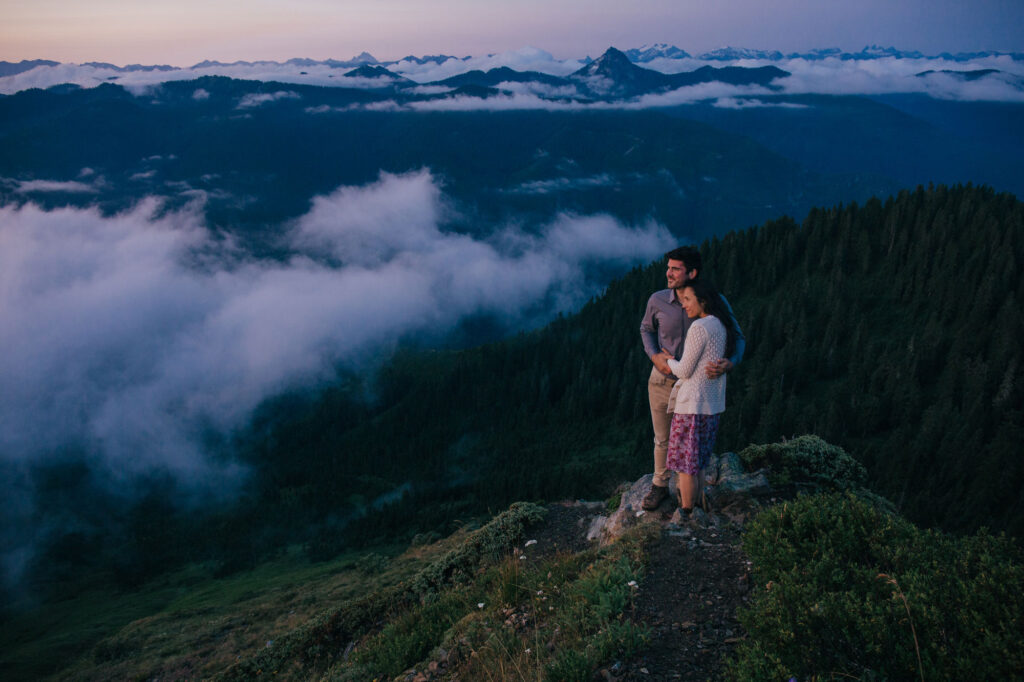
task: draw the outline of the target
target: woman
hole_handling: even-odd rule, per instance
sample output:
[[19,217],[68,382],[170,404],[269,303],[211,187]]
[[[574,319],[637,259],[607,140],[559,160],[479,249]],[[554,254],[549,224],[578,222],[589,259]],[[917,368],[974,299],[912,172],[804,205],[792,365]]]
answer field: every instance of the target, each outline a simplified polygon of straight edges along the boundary
[[686,335],[681,360],[670,359],[667,364],[678,379],[670,397],[668,411],[673,413],[667,456],[667,467],[676,472],[680,506],[685,514],[691,513],[699,489],[703,487],[703,470],[708,463],[717,434],[720,416],[725,408],[726,374],[710,380],[700,368],[732,354],[736,341],[736,331],[732,318],[715,288],[703,279],[689,281],[681,291],[680,301],[685,312],[693,321]]

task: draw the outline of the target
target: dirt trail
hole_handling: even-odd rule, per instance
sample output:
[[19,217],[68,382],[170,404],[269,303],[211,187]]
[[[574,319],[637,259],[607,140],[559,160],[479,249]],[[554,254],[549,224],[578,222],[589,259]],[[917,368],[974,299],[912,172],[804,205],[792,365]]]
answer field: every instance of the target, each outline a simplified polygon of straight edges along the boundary
[[[758,505],[748,498],[706,516],[698,511],[692,519],[680,521],[674,504],[668,500],[655,512],[643,516],[641,521],[661,525],[661,536],[651,546],[647,573],[641,582],[631,615],[634,620],[646,623],[651,629],[651,641],[648,647],[630,660],[617,662],[599,670],[593,680],[617,682],[638,681],[718,680],[723,678],[725,661],[744,634],[736,616],[737,610],[746,603],[750,587],[749,565],[740,547],[741,524]],[[548,517],[531,533],[539,540],[535,550],[544,554],[556,551],[579,551],[590,545],[585,536],[587,527],[601,510],[599,505],[580,503],[550,504]]]
[[750,582],[749,566],[740,548],[739,530],[732,526],[704,526],[698,523],[687,523],[677,530],[670,526],[663,531],[660,541],[652,546],[648,573],[642,582],[634,608],[633,617],[650,625],[652,638],[649,648],[617,670],[601,670],[600,680],[712,680],[722,678],[724,663],[743,636],[742,628],[736,618],[737,609],[745,604]]

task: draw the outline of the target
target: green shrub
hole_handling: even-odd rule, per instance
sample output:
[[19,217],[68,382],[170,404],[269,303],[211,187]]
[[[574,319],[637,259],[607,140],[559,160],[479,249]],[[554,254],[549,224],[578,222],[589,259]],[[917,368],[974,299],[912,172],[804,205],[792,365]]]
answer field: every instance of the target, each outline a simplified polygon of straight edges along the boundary
[[387,567],[388,563],[388,559],[382,555],[374,552],[371,552],[360,557],[356,562],[356,567],[363,575],[374,575],[383,572]]
[[801,497],[763,512],[748,526],[743,545],[753,564],[758,591],[750,608],[740,614],[750,637],[739,646],[729,671],[736,680],[849,678],[858,679],[1016,679],[1024,675],[1024,653],[1019,646],[1024,608],[1024,572],[1019,549],[1005,538],[982,532],[972,537],[956,538],[920,528],[849,493]]
[[497,560],[522,538],[522,533],[526,525],[539,521],[547,513],[544,508],[534,504],[519,502],[510,506],[509,510],[497,516],[482,528],[473,532],[462,546],[448,552],[414,577],[409,588],[423,599],[431,599],[438,589],[469,576],[481,563]]
[[832,445],[814,435],[805,435],[778,443],[748,446],[738,454],[748,469],[770,467],[770,481],[776,484],[803,483],[828,490],[852,490],[864,487],[867,477],[866,469],[840,447]]

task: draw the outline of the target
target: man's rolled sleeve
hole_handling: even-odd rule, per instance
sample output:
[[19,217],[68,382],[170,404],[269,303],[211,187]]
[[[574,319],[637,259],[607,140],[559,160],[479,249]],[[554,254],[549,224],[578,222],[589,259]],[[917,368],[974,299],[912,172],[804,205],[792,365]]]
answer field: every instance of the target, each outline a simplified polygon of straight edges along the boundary
[[643,318],[640,327],[640,333],[644,349],[650,359],[660,352],[656,322],[654,315],[654,305],[649,301]]

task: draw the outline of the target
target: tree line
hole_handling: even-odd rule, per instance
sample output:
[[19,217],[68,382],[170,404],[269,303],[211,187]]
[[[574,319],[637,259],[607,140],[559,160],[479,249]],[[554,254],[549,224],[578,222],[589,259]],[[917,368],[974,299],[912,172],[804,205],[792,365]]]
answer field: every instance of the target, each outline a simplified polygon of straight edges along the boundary
[[[918,524],[965,532],[984,526],[1024,535],[1022,436],[1022,286],[1018,265],[1024,262],[1024,209],[1014,196],[968,185],[921,187],[888,198],[812,210],[800,225],[786,217],[702,243],[705,273],[728,298],[748,339],[746,357],[729,377],[727,405],[716,450],[726,451],[811,433],[845,449],[867,467],[870,485]],[[268,402],[231,444],[231,452],[253,470],[247,491],[235,505],[203,514],[176,511],[170,487],[159,485],[127,516],[110,549],[124,576],[144,575],[185,559],[216,558],[228,570],[247,565],[291,542],[302,541],[312,558],[327,557],[344,547],[451,528],[516,501],[605,497],[617,483],[651,471],[651,433],[646,387],[650,364],[639,342],[639,324],[648,295],[665,286],[663,261],[632,270],[574,315],[560,317],[545,327],[477,348],[441,351],[406,348],[372,376],[349,375],[316,393],[285,395]],[[56,543],[42,559],[73,558],[91,543],[79,536]]]

